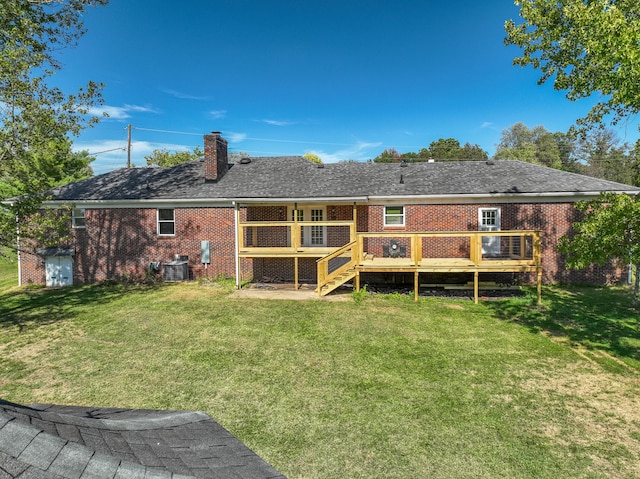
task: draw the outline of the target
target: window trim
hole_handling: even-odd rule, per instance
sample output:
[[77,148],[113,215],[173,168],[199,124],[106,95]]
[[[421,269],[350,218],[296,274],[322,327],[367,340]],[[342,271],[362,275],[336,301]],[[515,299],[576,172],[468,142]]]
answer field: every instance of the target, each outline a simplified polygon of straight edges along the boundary
[[[175,208],[157,208],[156,211],[157,235],[165,237],[175,236],[176,227],[175,214]],[[173,224],[173,229],[172,227],[173,233],[161,233],[161,224]],[[160,211],[172,211],[172,220],[164,219],[160,219]]]
[[[405,205],[385,205],[383,208],[383,226],[386,228],[396,228],[405,227],[406,223],[406,209]],[[388,208],[402,209],[400,214],[391,214],[386,212]],[[401,223],[388,223],[388,218],[401,218]]]
[[[86,208],[78,208],[74,207],[72,210],[72,229],[86,229]],[[80,219],[82,224],[77,224]],[[81,212],[81,215],[75,213],[77,212]]]
[[[501,230],[501,207],[479,207],[478,210],[478,230],[481,231],[483,226],[492,226],[496,228],[495,232]],[[483,217],[485,212],[493,212],[495,213],[494,217],[495,223],[494,225],[483,225]],[[492,231],[491,229],[487,231]]]

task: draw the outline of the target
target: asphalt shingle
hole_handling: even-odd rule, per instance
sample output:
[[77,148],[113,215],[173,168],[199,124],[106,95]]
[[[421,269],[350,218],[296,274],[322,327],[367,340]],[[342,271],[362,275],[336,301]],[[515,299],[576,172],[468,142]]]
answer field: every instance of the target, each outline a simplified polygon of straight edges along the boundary
[[247,164],[231,164],[228,172],[217,182],[205,182],[203,172],[203,159],[197,160],[173,167],[121,169],[57,188],[51,192],[58,200],[73,201],[87,201],[166,200],[170,199],[220,201],[238,199],[295,199],[417,197],[473,195],[582,194],[604,191],[640,191],[638,188],[513,160],[413,163],[403,166],[398,163],[346,163],[326,164],[321,168],[301,157],[257,157]]
[[0,479],[11,479],[29,477],[48,479],[82,479],[99,478],[140,479],[155,477],[174,479],[182,478],[261,479],[285,477],[262,460],[225,429],[202,412],[93,408],[46,405],[23,406],[0,401]]

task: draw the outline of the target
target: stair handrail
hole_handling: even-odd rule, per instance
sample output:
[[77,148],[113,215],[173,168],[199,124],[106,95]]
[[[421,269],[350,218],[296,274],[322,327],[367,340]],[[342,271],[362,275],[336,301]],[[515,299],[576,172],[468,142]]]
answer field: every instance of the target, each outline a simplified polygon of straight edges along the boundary
[[[355,247],[357,243],[355,240],[349,243],[329,254],[317,260],[317,272],[318,278],[317,287],[319,291],[328,283],[341,274],[352,268],[356,265],[356,251]],[[330,260],[340,256],[349,251],[351,249],[351,260],[332,272],[330,274],[328,270]]]

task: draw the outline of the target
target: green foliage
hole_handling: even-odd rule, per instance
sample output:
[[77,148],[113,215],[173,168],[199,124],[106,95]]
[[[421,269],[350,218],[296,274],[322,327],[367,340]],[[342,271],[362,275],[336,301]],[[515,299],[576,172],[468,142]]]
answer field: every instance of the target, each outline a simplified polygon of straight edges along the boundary
[[630,196],[625,194],[603,193],[598,199],[577,203],[576,207],[580,210],[585,212],[584,217],[581,221],[574,223],[575,234],[562,237],[559,244],[559,250],[567,255],[567,264],[570,268],[579,269],[588,268],[592,263],[603,264],[612,261],[617,261],[623,264],[632,264],[636,266],[636,282],[634,294],[634,305],[637,304],[640,285],[638,274],[640,262],[640,195]]
[[323,162],[321,158],[316,154],[309,152],[308,152],[303,155],[304,158],[313,163],[318,164],[322,164]]
[[514,65],[531,66],[541,71],[540,84],[552,79],[554,88],[560,91],[566,91],[566,97],[572,101],[596,95],[600,98],[585,118],[578,119],[579,129],[583,132],[593,125],[604,125],[606,117],[611,116],[614,124],[622,119],[640,112],[640,69],[638,65],[640,58],[640,2],[633,0],[515,0],[515,4],[520,7],[522,23],[516,24],[512,19],[505,23],[506,36],[505,45],[518,45],[522,50],[522,55],[514,59]]
[[520,160],[526,162],[534,163],[554,168],[561,169],[562,165],[560,150],[557,140],[561,138],[547,131],[543,126],[537,126],[530,130],[525,124],[519,122],[502,131],[501,139],[496,151],[495,158],[500,159]]
[[459,141],[453,138],[444,139],[440,139],[430,143],[428,150],[429,157],[438,160],[480,160],[489,158],[487,152],[485,151],[477,145],[472,145],[468,142],[463,146],[461,146]]
[[174,166],[197,159],[202,157],[204,153],[202,149],[197,145],[192,151],[184,151],[171,153],[167,150],[154,150],[151,155],[144,156],[147,161],[147,166],[152,166],[169,167]]
[[468,142],[462,147],[459,141],[453,138],[441,139],[431,142],[429,148],[423,148],[416,152],[412,152],[400,153],[396,150],[392,148],[386,149],[372,161],[376,163],[395,163],[403,161],[410,162],[425,162],[430,159],[441,160],[482,160],[488,158],[488,153],[482,149],[479,145],[472,145]]
[[621,142],[614,132],[608,129],[595,129],[580,138],[577,143],[577,154],[586,161],[585,169],[586,173],[592,176],[622,183],[639,186],[637,174],[639,164],[638,159],[633,151],[629,152],[629,145]]
[[612,130],[604,128],[592,129],[579,136],[570,131],[566,133],[560,132],[550,133],[542,126],[537,126],[532,129],[519,122],[502,131],[501,139],[495,154],[496,159],[510,159],[524,161],[571,172],[584,174],[625,184],[640,186],[640,141],[632,151],[627,143],[622,143]]
[[[90,175],[89,163],[93,160],[85,153],[72,153],[70,136],[77,135],[82,129],[94,124],[98,119],[89,115],[90,109],[102,103],[100,92],[102,85],[91,82],[74,94],[67,94],[53,85],[56,70],[61,68],[54,55],[64,48],[74,46],[83,33],[82,16],[87,7],[106,4],[108,0],[73,0],[49,1],[3,0],[0,5],[0,199],[27,194],[31,197],[22,197],[10,205],[0,204],[0,247],[16,247],[16,215],[22,215],[22,221],[36,213],[45,196],[38,197],[36,193],[58,185]],[[63,219],[64,215],[57,215],[50,220]]]
[[359,304],[364,302],[370,295],[365,284],[360,289],[359,291],[354,290],[351,294],[351,296],[354,301],[354,302]]
[[402,159],[402,155],[396,149],[390,148],[391,149],[386,149],[379,155],[373,159],[373,163],[399,163]]

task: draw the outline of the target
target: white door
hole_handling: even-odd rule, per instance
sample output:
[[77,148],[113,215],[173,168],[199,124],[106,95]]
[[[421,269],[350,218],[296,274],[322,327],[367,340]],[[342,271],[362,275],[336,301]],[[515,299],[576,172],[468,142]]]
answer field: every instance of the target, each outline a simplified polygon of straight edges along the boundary
[[[480,208],[478,212],[479,231],[500,231],[500,208]],[[483,256],[499,256],[500,252],[500,236],[482,236],[482,252]]]
[[72,263],[72,258],[69,256],[50,256],[45,258],[46,286],[49,287],[55,287],[68,286],[73,284]]
[[[301,228],[301,245],[305,247],[322,247],[326,246],[327,240],[327,235],[326,226],[305,226]],[[315,221],[320,222],[325,221],[325,208],[303,207],[296,210],[291,210],[292,222],[294,218],[295,211],[297,211],[297,221]]]

